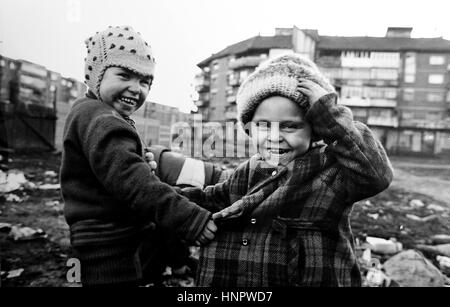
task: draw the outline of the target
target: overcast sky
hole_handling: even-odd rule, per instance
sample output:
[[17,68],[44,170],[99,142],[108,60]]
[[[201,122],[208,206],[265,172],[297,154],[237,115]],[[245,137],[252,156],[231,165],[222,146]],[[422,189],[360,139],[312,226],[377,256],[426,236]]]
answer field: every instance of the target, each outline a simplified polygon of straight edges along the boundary
[[86,50],[83,42],[85,38],[112,25],[130,25],[144,37],[152,46],[157,62],[156,78],[148,100],[177,107],[184,111],[195,109],[191,99],[193,78],[199,70],[196,64],[227,46],[257,35],[273,35],[275,27],[293,27],[318,29],[320,35],[363,36],[384,36],[387,26],[413,26],[412,37],[432,37],[441,36],[450,40],[450,0],[379,0],[375,1],[355,0],[196,0],[0,0],[0,54],[16,59],[24,59],[41,64],[66,76],[83,81],[84,58]]

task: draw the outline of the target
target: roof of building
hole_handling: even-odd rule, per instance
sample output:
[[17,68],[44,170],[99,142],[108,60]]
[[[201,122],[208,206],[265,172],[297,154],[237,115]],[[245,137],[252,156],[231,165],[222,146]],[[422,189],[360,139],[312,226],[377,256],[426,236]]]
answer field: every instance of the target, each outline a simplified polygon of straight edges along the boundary
[[[317,41],[317,48],[324,50],[354,50],[377,51],[435,51],[450,52],[450,41],[440,37],[432,38],[387,37],[368,37],[320,36],[316,30],[306,29],[302,29],[303,32]],[[229,46],[219,52],[212,55],[198,64],[199,67],[204,67],[214,60],[228,55],[244,53],[254,50],[261,50],[274,48],[293,49],[292,35],[277,35],[275,36],[256,36]]]
[[279,35],[275,36],[256,36],[229,46],[219,52],[212,55],[198,64],[199,67],[202,67],[208,64],[213,60],[229,55],[234,54],[238,54],[255,50],[261,50],[274,48],[291,49],[293,48],[292,37],[291,35]]
[[334,50],[360,50],[383,51],[405,51],[409,50],[414,51],[450,51],[450,41],[440,38],[418,38],[396,37],[352,37],[330,36],[321,36],[317,46],[319,49]]

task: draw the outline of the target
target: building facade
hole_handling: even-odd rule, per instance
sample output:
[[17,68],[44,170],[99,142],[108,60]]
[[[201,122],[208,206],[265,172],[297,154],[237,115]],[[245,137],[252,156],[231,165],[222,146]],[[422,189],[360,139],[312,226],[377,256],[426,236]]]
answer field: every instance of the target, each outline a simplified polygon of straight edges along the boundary
[[270,37],[257,36],[228,47],[198,64],[202,71],[196,78],[196,89],[199,93],[199,98],[195,103],[204,121],[227,121],[236,119],[236,91],[243,79],[263,61],[281,53],[298,52],[312,59],[335,86],[340,98],[341,103],[351,108],[355,119],[365,123],[373,129],[389,153],[411,153],[435,155],[450,155],[450,41],[439,38],[411,38],[412,28],[388,28],[385,37],[362,37],[320,36],[316,30],[308,30],[295,28],[276,29],[275,35]]

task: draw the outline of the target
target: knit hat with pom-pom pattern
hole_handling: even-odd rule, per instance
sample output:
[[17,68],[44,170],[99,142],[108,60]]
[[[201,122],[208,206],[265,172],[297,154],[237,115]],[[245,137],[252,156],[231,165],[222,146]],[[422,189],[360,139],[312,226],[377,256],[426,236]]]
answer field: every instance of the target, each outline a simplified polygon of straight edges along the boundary
[[87,51],[87,56],[85,60],[85,82],[92,93],[99,99],[99,88],[105,71],[109,66],[122,67],[144,76],[153,76],[155,68],[155,60],[152,50],[148,43],[144,41],[140,34],[128,26],[115,27],[110,27],[102,32],[98,32],[93,36],[85,40]]

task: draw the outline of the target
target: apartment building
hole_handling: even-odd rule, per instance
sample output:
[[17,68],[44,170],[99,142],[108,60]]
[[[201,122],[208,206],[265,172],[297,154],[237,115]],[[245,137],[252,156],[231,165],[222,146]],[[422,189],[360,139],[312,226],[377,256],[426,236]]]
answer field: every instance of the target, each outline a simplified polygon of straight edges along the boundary
[[169,147],[171,144],[172,135],[174,132],[172,129],[174,124],[179,122],[190,123],[192,120],[192,114],[181,112],[178,108],[160,104],[153,102],[146,102],[143,107],[136,111],[132,116],[135,121],[137,129],[144,142],[148,145],[161,145]]
[[450,154],[450,41],[439,38],[411,38],[412,28],[388,28],[385,37],[362,37],[322,36],[315,30],[308,30],[295,28],[277,28],[274,36],[268,37],[257,36],[230,46],[215,54],[198,64],[203,72],[196,77],[199,100],[195,102],[205,121],[224,121],[233,120],[236,116],[235,96],[237,88],[245,77],[250,73],[263,61],[281,53],[294,52],[301,53],[315,61],[319,68],[334,84],[340,97],[340,102],[352,109],[355,119],[365,123],[373,129],[388,151],[392,153]]

